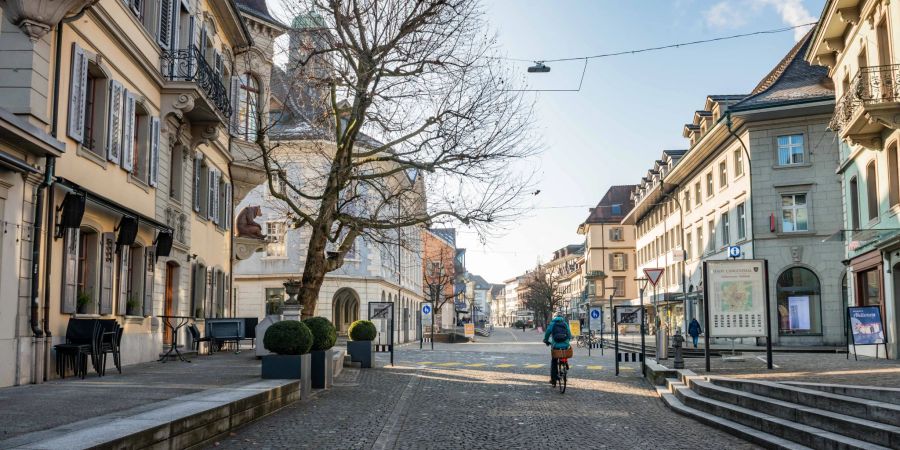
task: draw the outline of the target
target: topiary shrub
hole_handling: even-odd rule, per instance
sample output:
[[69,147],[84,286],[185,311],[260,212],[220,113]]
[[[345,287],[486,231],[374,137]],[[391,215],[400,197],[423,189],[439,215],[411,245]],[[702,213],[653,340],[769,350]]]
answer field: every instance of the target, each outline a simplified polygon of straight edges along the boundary
[[350,325],[348,333],[351,340],[354,341],[370,341],[374,340],[377,334],[377,330],[375,326],[371,321],[365,320],[357,320]]
[[335,327],[328,319],[321,317],[313,317],[302,321],[307,325],[311,332],[313,338],[312,351],[323,351],[332,348],[336,342],[337,334]]
[[517,328],[522,328],[526,325],[525,324],[522,320],[518,320],[514,323],[514,327]]
[[275,323],[268,328],[265,334],[263,343],[265,348],[271,352],[281,355],[300,355],[308,353],[313,343],[313,337],[309,327],[305,324],[298,321],[288,320]]

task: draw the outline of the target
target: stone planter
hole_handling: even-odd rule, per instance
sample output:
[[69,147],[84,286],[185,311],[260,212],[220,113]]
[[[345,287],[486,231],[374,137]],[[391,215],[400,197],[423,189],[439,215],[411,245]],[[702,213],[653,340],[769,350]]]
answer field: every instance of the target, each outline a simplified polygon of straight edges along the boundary
[[263,379],[294,379],[300,381],[301,399],[306,399],[311,391],[311,354],[297,355],[280,355],[272,354],[262,357],[262,368],[261,370]]
[[349,341],[346,346],[351,357],[351,361],[361,363],[362,368],[372,368],[372,341]]
[[311,384],[313,389],[326,389],[331,388],[333,381],[333,362],[332,362],[334,351],[330,349],[321,351],[311,351]]

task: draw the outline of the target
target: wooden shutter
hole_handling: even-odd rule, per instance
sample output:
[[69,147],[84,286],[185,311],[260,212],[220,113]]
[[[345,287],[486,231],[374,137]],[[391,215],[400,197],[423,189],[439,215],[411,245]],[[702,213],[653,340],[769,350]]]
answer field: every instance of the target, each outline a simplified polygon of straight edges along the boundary
[[201,194],[200,196],[202,169],[202,153],[198,152],[195,152],[193,170],[193,176],[194,180],[193,185],[194,212],[200,212],[201,208]]
[[215,269],[211,271],[207,269],[204,273],[205,277],[204,279],[208,288],[209,292],[207,297],[208,301],[204,301],[210,306],[210,310],[207,314],[207,317],[219,317],[217,309],[215,307],[216,301],[215,293],[216,295],[215,286]]
[[172,32],[173,4],[175,0],[159,0],[159,17],[157,35],[159,45],[164,49],[171,49]]
[[232,184],[228,183],[229,184],[225,184],[225,196],[224,229],[231,229],[233,219],[232,218],[233,209],[232,200],[233,193],[232,192]]
[[129,172],[133,172],[135,151],[134,138],[136,131],[135,115],[136,99],[133,94],[126,89],[124,92],[124,107],[123,130],[123,135],[121,165],[123,169]]
[[70,84],[68,118],[68,136],[80,143],[83,143],[85,127],[85,112],[88,58],[85,54],[84,49],[80,48],[77,44],[73,43],[71,68],[70,77]]
[[122,117],[124,106],[124,90],[122,84],[114,80],[110,80],[109,84],[109,88],[106,144],[107,155],[107,159],[115,164],[119,164],[122,150],[123,122]]
[[100,315],[112,314],[113,281],[114,264],[115,259],[116,235],[112,232],[102,233],[101,259],[100,288]]
[[240,76],[231,76],[231,83],[230,91],[231,99],[231,133],[235,136],[239,134],[239,121],[240,95]]
[[[148,182],[150,186],[157,186],[158,181],[159,163],[160,129],[160,117],[151,117],[149,121],[149,153]],[[172,183],[171,178],[179,175],[175,174],[170,174],[170,186]]]
[[216,215],[217,205],[217,171],[211,168],[208,173],[207,200],[207,218],[211,220],[215,223],[219,222]]
[[623,268],[624,270],[628,270],[628,260],[629,260],[627,252],[622,254],[623,264]]
[[62,299],[60,303],[61,307],[61,313],[66,314],[71,314],[76,312],[78,262],[80,229],[75,228],[71,228],[66,230],[64,245]]
[[153,293],[156,257],[156,246],[149,246],[145,248],[144,258],[145,260],[144,268],[143,301],[143,316],[151,316],[153,308]]
[[129,246],[122,246],[120,250],[120,260],[118,286],[119,291],[118,300],[117,311],[119,315],[126,315],[127,311],[127,287],[130,280],[128,280],[128,267],[131,250]]
[[614,263],[614,254],[610,253],[608,256],[608,266],[610,271],[615,270]]

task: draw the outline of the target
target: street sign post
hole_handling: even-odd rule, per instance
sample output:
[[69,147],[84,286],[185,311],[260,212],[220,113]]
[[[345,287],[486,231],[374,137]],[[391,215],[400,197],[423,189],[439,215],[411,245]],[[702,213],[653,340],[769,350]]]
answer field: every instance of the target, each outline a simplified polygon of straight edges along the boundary
[[[390,360],[392,366],[394,359],[394,302],[369,302],[369,320],[373,322],[380,331],[377,335],[378,343],[376,347],[376,351],[385,346],[388,347],[391,355]],[[390,338],[384,339],[385,334]]]
[[601,308],[593,306],[589,308],[589,312],[587,320],[588,321],[589,339],[588,352],[589,350],[589,357],[591,353],[591,347],[593,346],[592,339],[595,332],[599,332],[601,355],[603,354],[602,335],[602,327],[603,325],[602,312]]
[[654,313],[656,358],[657,360],[666,359],[667,353],[664,336],[660,331],[660,320],[659,307],[657,293],[657,285],[665,270],[664,268],[645,268],[643,271],[649,282],[653,287],[653,294]]
[[424,348],[423,347],[424,335],[423,328],[426,321],[432,321],[432,350],[433,348],[433,308],[431,302],[426,302],[422,304],[421,310],[420,333],[420,349]]

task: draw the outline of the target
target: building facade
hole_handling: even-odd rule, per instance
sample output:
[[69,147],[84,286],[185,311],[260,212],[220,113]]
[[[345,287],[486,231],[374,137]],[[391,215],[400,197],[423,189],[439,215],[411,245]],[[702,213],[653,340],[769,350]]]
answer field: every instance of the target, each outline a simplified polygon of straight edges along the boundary
[[588,218],[578,227],[577,232],[585,236],[584,265],[586,296],[590,305],[603,307],[605,330],[611,330],[611,311],[614,306],[625,304],[632,299],[636,299],[638,294],[634,281],[636,264],[635,253],[635,230],[633,225],[621,224],[623,220],[635,205],[631,195],[635,185],[611,186],[596,207],[591,208]]
[[436,331],[446,330],[455,328],[455,304],[454,300],[457,275],[454,261],[456,253],[456,230],[450,228],[434,229],[429,228],[422,231],[423,252],[423,275],[425,291],[425,297],[435,306],[434,315]]
[[[900,311],[898,300],[900,281],[895,275],[900,268],[900,219],[896,216],[900,208],[900,169],[897,153],[900,126],[896,120],[900,107],[900,100],[895,87],[899,79],[896,65],[898,40],[896,23],[900,17],[900,6],[895,2],[871,0],[830,1],[826,3],[805,54],[807,61],[827,67],[827,74],[833,83],[837,101],[828,127],[837,134],[840,145],[840,153],[835,167],[841,183],[843,206],[843,222],[832,225],[833,241],[842,244],[847,271],[834,277],[841,284],[845,306],[876,306],[880,309],[890,358],[897,358]],[[850,348],[861,354],[875,356],[875,345]]]

